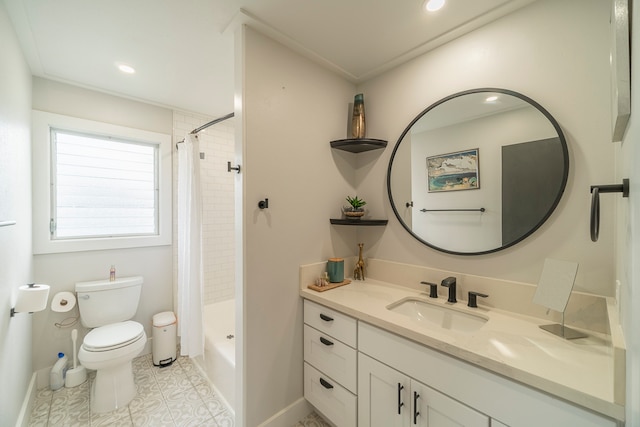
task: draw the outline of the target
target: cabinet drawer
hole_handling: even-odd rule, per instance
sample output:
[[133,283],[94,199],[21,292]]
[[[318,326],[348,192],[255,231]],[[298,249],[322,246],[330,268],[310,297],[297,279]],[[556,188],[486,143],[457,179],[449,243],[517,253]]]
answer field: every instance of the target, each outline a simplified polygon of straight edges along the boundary
[[342,385],[352,392],[356,394],[357,374],[357,351],[328,335],[322,333],[307,325],[304,325],[304,360],[314,366],[314,367]]
[[317,370],[305,362],[304,365],[304,397],[319,411],[334,424],[339,427],[355,427],[357,418],[357,397],[341,386],[334,381],[323,375]]
[[305,299],[304,304],[304,322],[318,330],[335,338],[352,347],[356,348],[357,324],[357,320],[331,309]]

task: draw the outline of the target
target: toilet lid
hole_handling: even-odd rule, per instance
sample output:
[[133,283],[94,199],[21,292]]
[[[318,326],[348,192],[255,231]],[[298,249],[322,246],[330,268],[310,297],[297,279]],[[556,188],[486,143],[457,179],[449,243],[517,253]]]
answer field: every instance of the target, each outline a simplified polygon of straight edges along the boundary
[[88,351],[106,351],[125,346],[140,339],[144,334],[144,329],[141,324],[133,321],[125,321],[96,328],[89,332],[85,337],[83,343],[83,348]]

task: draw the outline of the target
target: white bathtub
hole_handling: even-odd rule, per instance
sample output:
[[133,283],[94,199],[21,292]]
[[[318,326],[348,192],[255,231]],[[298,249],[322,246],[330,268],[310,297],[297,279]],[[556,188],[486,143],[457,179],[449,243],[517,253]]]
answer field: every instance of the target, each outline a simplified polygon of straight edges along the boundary
[[206,305],[204,311],[205,357],[199,357],[195,359],[205,371],[209,379],[226,402],[231,410],[234,411],[235,383],[235,300],[228,300],[222,302]]

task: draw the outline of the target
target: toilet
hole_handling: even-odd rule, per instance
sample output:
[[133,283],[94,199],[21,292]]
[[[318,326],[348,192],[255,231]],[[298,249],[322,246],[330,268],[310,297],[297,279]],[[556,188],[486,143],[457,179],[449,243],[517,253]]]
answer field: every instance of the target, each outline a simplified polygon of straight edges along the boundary
[[125,406],[135,397],[137,392],[133,377],[132,360],[144,349],[147,339],[143,326],[139,323],[129,320],[136,314],[144,278],[137,276],[117,279],[113,281],[105,280],[76,283],[75,287],[80,314],[81,321],[84,326],[92,329],[85,337],[78,353],[79,362],[88,369],[96,370],[96,376],[91,389],[91,411],[97,413],[108,412]]

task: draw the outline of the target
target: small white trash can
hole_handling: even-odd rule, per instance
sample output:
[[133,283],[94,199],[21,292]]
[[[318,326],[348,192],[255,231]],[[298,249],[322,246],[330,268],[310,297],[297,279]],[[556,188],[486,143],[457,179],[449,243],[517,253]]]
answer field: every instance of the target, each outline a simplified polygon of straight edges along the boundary
[[175,314],[170,311],[155,314],[152,319],[153,325],[152,338],[152,349],[153,365],[163,367],[171,365],[177,359],[177,348],[176,344],[177,328],[177,320]]

